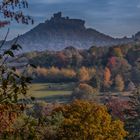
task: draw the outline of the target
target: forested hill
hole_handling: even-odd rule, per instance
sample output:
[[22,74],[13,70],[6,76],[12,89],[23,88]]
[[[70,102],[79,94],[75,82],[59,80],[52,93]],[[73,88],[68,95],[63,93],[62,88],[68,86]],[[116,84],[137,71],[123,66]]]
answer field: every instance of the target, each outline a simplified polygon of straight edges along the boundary
[[[96,47],[94,46],[88,49],[80,49],[80,50],[73,47],[68,47],[64,49],[61,51],[46,51],[40,52],[36,51],[31,53],[27,53],[23,55],[27,59],[29,63],[35,64],[38,68],[39,66],[39,71],[43,71],[37,75],[40,76],[42,75],[44,77],[43,72],[44,74],[45,69],[49,69],[53,67],[61,70],[62,69],[72,69],[76,71],[81,68],[83,67],[88,68],[97,68],[99,73],[102,75],[104,72],[105,68],[108,68],[110,71],[112,79],[118,74],[122,76],[125,82],[126,83],[130,81],[134,82],[135,84],[139,84],[140,82],[140,45],[138,44],[133,45],[127,44],[129,45],[124,45],[109,47]],[[55,70],[53,71],[57,71],[59,70]],[[58,79],[60,78],[56,78],[54,79]],[[63,81],[64,80],[60,81],[63,82]]]
[[[130,42],[134,39],[128,38],[116,39],[104,34],[99,32],[94,29],[85,27],[85,21],[80,19],[72,19],[68,17],[63,17],[61,13],[62,12],[60,12],[55,14],[50,18],[52,19],[47,20],[43,23],[41,23],[31,30],[26,33],[22,35],[18,38],[18,43],[23,47],[23,51],[30,52],[30,51],[41,50],[41,51],[46,50],[61,50],[69,46],[74,46],[78,48],[85,49],[86,47],[86,49],[94,45],[97,46],[110,46],[116,44],[122,44]],[[11,44],[10,40],[7,44]],[[11,41],[14,42],[15,39]]]

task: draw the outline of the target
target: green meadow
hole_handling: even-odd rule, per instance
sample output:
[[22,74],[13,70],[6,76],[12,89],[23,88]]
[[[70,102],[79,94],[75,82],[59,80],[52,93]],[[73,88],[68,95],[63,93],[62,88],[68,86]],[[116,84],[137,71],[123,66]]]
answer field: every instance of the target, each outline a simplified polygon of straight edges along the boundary
[[65,102],[69,101],[70,97],[71,94],[73,89],[75,86],[75,84],[73,83],[66,84],[64,83],[34,83],[29,86],[28,95],[27,93],[28,97],[35,97],[36,100],[43,100],[49,102]]

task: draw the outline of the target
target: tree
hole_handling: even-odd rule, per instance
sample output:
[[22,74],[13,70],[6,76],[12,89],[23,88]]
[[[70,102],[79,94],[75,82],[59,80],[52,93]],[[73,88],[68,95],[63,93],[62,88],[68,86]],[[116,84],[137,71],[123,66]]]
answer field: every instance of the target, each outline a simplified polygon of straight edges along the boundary
[[108,108],[109,112],[113,118],[118,119],[119,119],[124,122],[125,122],[125,110],[129,108],[129,104],[128,101],[122,99],[116,98],[112,98],[114,97],[110,98],[106,104],[107,108]]
[[111,57],[108,59],[108,61],[107,65],[110,70],[112,74],[112,77],[115,77],[118,73],[122,75],[125,79],[129,79],[131,74],[130,72],[131,70],[131,66],[125,58],[113,57],[115,56]]
[[68,62],[66,61],[68,61],[66,56],[63,52],[60,52],[56,53],[56,61],[59,61],[57,62],[58,64],[57,63],[58,67],[63,68],[61,67],[66,67],[66,65]]
[[[23,68],[23,72],[19,73],[18,74],[17,69],[14,65],[10,64],[9,66],[9,59],[14,58],[15,56],[15,51],[17,51],[22,48],[21,47],[18,43],[17,45],[17,39],[12,45],[11,43],[11,47],[7,49],[3,49],[3,46],[6,41],[9,31],[9,29],[5,37],[5,38],[0,45],[0,120],[0,139],[7,139],[8,135],[12,133],[13,133],[12,125],[14,122],[23,112],[25,108],[25,104],[23,103],[18,103],[19,95],[21,95],[25,96],[27,92],[28,87],[27,85],[31,82],[31,78],[26,75],[26,69],[29,65],[28,64]],[[29,16],[25,16],[21,10],[21,6],[24,6],[22,7],[27,9],[28,5],[27,1],[23,0],[2,0],[0,4],[0,12],[1,16],[2,16],[8,20],[1,20],[0,23],[0,28],[4,27],[8,24],[10,24],[10,21],[14,19],[15,20],[19,23],[28,24],[31,20],[33,24],[33,20]]]
[[25,65],[23,68],[23,72],[19,73],[18,71],[17,73],[17,69],[15,66],[9,65],[9,59],[13,58],[15,55],[14,56],[14,51],[20,49],[20,46],[15,44],[5,51],[0,53],[0,84],[1,82],[0,91],[0,119],[1,117],[0,124],[0,137],[6,134],[8,135],[8,134],[13,132],[12,125],[18,116],[24,111],[25,107],[26,107],[24,103],[20,103],[18,102],[19,96],[26,96],[28,87],[28,84],[32,82],[31,81],[32,79],[26,75],[26,68],[28,68],[29,64]]
[[[62,68],[60,69],[56,67],[51,67],[47,69],[48,68],[42,68],[44,67],[40,68],[42,67],[37,67],[36,71],[34,71],[34,72],[37,77],[37,78],[41,80],[42,78],[42,81],[46,80],[48,82],[69,82],[78,80],[76,78],[76,73],[73,69],[67,68]],[[29,71],[30,75],[34,74],[33,73],[33,71]]]
[[122,76],[118,74],[115,78],[115,89],[118,91],[123,91],[124,89],[124,82]]
[[88,71],[87,68],[83,67],[81,68],[80,69],[78,74],[78,78],[80,82],[90,81],[88,80],[90,80],[90,76]]
[[97,75],[97,71],[96,74],[92,77],[88,83],[90,85],[95,89],[98,91],[100,90],[100,79],[98,73]]
[[140,87],[139,87],[134,91],[133,91],[130,97],[129,105],[130,107],[129,109],[125,110],[126,116],[126,129],[129,133],[128,138],[126,139],[130,140],[135,139],[137,140],[140,139]]
[[104,140],[108,139],[113,140],[113,139],[118,140],[123,140],[127,133],[124,129],[123,127],[124,127],[122,122],[118,120],[113,120],[110,115],[109,115],[105,106],[95,104],[95,103],[84,101],[77,101],[79,100],[75,101],[69,105],[65,105],[61,107],[55,109],[55,112],[62,112],[64,119],[58,130],[57,137],[62,140],[74,140],[72,139],[81,140]]
[[109,88],[111,85],[112,84],[111,79],[111,73],[109,68],[107,67],[105,67],[104,74],[104,79],[103,84],[104,88]]
[[10,21],[14,19],[15,21],[16,19],[17,23],[29,24],[29,21],[31,21],[32,25],[34,21],[33,20],[30,16],[25,16],[21,10],[21,6],[23,8],[28,8],[28,2],[25,0],[2,0],[1,4],[0,5],[0,11],[1,15],[4,15],[2,16],[8,20],[1,20],[0,23],[0,27],[4,27],[5,25],[10,24]]
[[116,47],[114,49],[114,55],[117,57],[123,58],[123,55],[121,49],[122,48]]
[[78,84],[80,85],[76,88],[75,89],[72,94],[72,98],[75,99],[79,99],[88,100],[92,101],[95,100],[95,95],[96,97],[97,93],[96,89],[95,89],[91,86],[87,84],[83,83],[82,84]]
[[127,87],[127,90],[130,91],[134,91],[136,88],[135,84],[131,81],[129,81],[129,83]]

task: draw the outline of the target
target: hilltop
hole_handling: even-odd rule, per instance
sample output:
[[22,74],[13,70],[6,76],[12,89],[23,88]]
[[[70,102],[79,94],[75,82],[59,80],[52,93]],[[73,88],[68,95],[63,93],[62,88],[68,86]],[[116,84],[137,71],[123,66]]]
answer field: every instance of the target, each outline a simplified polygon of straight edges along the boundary
[[[126,43],[133,41],[129,38],[115,39],[114,38],[99,32],[94,29],[85,27],[85,21],[80,19],[72,19],[68,17],[63,17],[61,12],[60,12],[55,14],[48,20],[47,20],[43,23],[41,23],[34,28],[19,37],[18,42],[22,46],[24,51],[28,52],[38,50],[36,51],[51,50],[61,50],[69,46],[73,46],[79,49],[86,49],[94,45],[95,46],[108,46]],[[12,39],[14,40],[8,42],[8,44],[14,41],[16,39]]]

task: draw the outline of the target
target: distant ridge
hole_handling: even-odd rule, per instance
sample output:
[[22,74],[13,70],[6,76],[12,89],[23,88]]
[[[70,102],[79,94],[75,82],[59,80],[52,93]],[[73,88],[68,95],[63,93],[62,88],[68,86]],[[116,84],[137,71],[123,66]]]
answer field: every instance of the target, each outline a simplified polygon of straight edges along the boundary
[[[53,50],[61,50],[69,46],[73,46],[79,49],[90,48],[88,47],[95,46],[108,46],[126,43],[128,43],[132,41],[132,39],[130,38],[115,39],[109,36],[99,32],[94,29],[85,27],[85,21],[80,19],[72,19],[68,17],[62,17],[62,13],[58,12],[53,15],[50,20],[47,20],[43,23],[41,23],[31,30],[24,34],[19,37],[18,41],[22,46],[24,51],[27,52],[34,51]],[[13,40],[8,42],[8,44],[14,41],[15,39]]]

